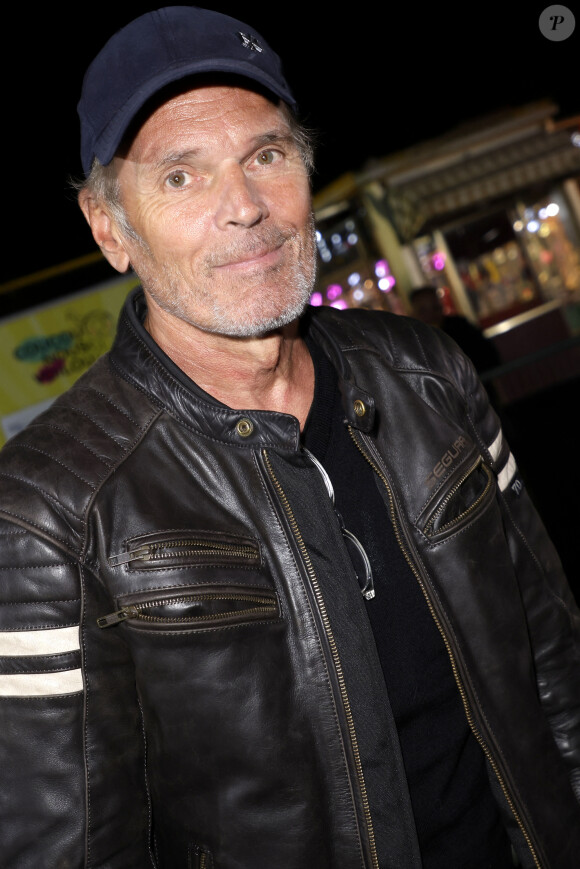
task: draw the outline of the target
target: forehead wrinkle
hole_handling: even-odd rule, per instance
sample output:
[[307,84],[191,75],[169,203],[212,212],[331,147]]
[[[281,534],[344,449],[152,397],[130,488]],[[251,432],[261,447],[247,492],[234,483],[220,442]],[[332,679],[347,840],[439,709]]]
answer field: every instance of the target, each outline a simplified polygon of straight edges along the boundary
[[[268,145],[278,144],[287,146],[295,144],[293,138],[286,129],[282,130],[274,129],[257,135],[250,139],[245,153],[250,154],[255,150],[261,147]],[[203,152],[203,148],[186,148],[182,150],[172,151],[155,161],[155,168],[162,169],[169,165],[177,164],[183,162],[187,162],[200,156]]]

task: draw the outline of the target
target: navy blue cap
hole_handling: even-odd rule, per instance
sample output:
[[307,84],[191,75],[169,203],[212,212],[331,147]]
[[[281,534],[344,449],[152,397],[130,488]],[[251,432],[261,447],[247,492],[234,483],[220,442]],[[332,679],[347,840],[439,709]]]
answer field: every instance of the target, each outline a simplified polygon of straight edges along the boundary
[[281,60],[261,35],[244,23],[222,13],[193,6],[170,6],[143,14],[115,33],[88,67],[77,108],[81,124],[81,159],[84,172],[88,175],[95,156],[105,166],[112,160],[130,123],[149,98],[169,84],[190,75],[219,72],[246,77],[260,84],[294,109],[295,101],[283,74]]

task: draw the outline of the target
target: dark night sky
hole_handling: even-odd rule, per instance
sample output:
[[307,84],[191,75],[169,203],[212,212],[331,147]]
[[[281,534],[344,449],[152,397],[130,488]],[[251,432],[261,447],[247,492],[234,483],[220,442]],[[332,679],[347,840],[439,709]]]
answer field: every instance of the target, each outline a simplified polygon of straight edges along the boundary
[[[578,21],[575,32],[563,42],[548,41],[538,29],[539,14],[550,4],[526,3],[506,12],[507,3],[432,5],[402,3],[393,9],[372,4],[347,4],[224,2],[208,0],[205,5],[240,18],[261,33],[283,57],[286,72],[308,124],[319,131],[317,189],[345,171],[361,169],[372,156],[380,157],[441,134],[469,119],[546,97],[555,101],[563,117],[580,114],[577,62],[580,52],[580,8],[570,3]],[[76,5],[65,10],[64,4],[47,4],[31,12],[15,3],[3,14],[2,91],[3,214],[5,229],[0,284],[94,251],[94,244],[67,184],[68,175],[80,173],[76,106],[84,69],[109,35],[137,15],[162,4],[121,2]]]

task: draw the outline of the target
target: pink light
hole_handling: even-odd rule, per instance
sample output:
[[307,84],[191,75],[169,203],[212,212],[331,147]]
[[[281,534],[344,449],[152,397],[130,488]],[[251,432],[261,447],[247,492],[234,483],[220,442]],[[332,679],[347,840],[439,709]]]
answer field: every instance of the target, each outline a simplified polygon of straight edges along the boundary
[[323,302],[323,298],[321,292],[314,292],[311,296],[310,301],[311,306],[322,306]]
[[433,253],[431,260],[432,264],[436,271],[440,271],[444,270],[445,266],[446,258],[444,253],[440,252]]
[[327,288],[326,293],[328,299],[332,301],[336,299],[341,295],[343,291],[341,286],[337,284],[332,284]]
[[381,278],[378,282],[379,289],[383,292],[390,292],[396,283],[395,279],[391,274],[387,277]]
[[338,300],[331,303],[330,307],[332,307],[343,310],[348,308],[348,304],[343,300]]
[[382,278],[386,277],[389,273],[390,270],[387,261],[383,260],[378,260],[375,265],[375,273],[377,277]]

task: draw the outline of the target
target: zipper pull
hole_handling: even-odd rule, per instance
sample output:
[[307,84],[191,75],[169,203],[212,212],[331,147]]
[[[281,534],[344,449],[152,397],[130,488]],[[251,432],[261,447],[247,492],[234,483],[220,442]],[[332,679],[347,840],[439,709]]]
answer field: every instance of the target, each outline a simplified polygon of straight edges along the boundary
[[127,563],[134,560],[147,560],[150,556],[150,545],[144,545],[125,553],[121,553],[109,557],[108,561],[111,566],[116,566]]
[[139,609],[135,606],[126,606],[115,612],[97,619],[97,624],[99,628],[105,628],[119,623],[129,618],[135,617],[139,615]]

